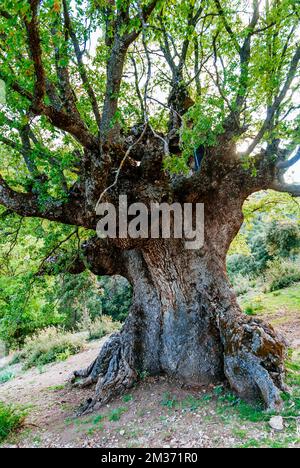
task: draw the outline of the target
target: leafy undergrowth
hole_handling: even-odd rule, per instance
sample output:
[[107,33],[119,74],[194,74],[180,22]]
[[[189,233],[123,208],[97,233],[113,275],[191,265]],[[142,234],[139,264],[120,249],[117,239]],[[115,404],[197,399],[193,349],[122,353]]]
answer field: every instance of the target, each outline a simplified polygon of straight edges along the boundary
[[7,369],[4,369],[0,371],[0,385],[5,383],[13,379],[15,375],[14,374],[11,370]]
[[26,410],[16,406],[12,405],[7,405],[0,401],[0,443],[4,440],[12,433],[21,428],[24,422],[27,412]]
[[109,316],[104,316],[103,314],[103,316],[95,320],[89,325],[88,330],[88,340],[90,341],[94,340],[98,340],[106,336],[119,330],[120,330],[121,326],[120,322],[113,321]]
[[[98,340],[110,334],[119,330],[122,325],[118,322],[113,322],[110,317],[104,316],[87,324],[80,333],[75,333],[67,332],[62,329],[51,327],[47,328],[32,336],[26,339],[23,349],[15,354],[10,363],[10,366],[21,362],[25,370],[33,367],[37,367],[41,368],[46,365],[52,363],[66,360],[71,356],[80,352],[84,349],[85,343],[89,341]],[[4,373],[0,375],[0,383],[5,382],[14,377],[10,375],[10,371],[6,369]]]
[[83,350],[84,346],[84,341],[83,337],[77,334],[67,333],[54,327],[50,327],[27,339],[24,347],[21,352],[17,356],[18,360],[24,363],[24,369],[28,369],[35,366],[40,367],[53,362],[66,360],[72,355],[76,354]]

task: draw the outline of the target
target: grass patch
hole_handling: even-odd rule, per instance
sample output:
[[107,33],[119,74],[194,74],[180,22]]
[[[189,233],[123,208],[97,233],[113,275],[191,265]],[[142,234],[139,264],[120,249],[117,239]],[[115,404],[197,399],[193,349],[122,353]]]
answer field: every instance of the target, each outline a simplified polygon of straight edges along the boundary
[[232,430],[232,432],[233,436],[242,440],[244,440],[246,439],[248,434],[247,430],[245,430],[236,428]]
[[163,394],[163,398],[161,402],[161,405],[170,409],[174,409],[178,404],[176,398],[171,395],[169,395],[171,394],[167,392]]
[[0,401],[0,442],[3,442],[10,434],[14,432],[22,426],[24,422],[27,412],[25,410],[13,405],[7,405]]
[[92,427],[87,430],[87,434],[91,436],[92,435],[93,435],[97,432],[103,431],[104,429],[104,425],[101,423],[96,426],[97,427]]
[[15,377],[15,374],[11,371],[7,369],[8,370],[2,370],[4,371],[0,372],[0,384],[3,384],[11,380]]
[[276,449],[288,448],[292,445],[298,444],[300,440],[299,437],[287,436],[281,437],[283,436],[279,436],[275,438],[272,438],[266,437],[259,439],[253,439],[251,438],[236,448],[278,448]]
[[108,420],[111,422],[115,422],[120,420],[121,416],[127,411],[127,408],[121,407],[119,408],[114,409],[109,413],[108,418]]
[[276,292],[269,292],[260,295],[258,300],[256,291],[256,296],[252,297],[246,294],[240,302],[242,308],[245,312],[248,307],[248,313],[252,314],[251,313],[250,309],[256,314],[271,314],[279,311],[280,310],[284,310],[288,312],[294,312],[300,309],[300,289],[299,283],[294,285]]
[[237,448],[257,448],[261,447],[262,442],[260,440],[254,439],[249,439],[249,440]]
[[133,396],[130,394],[126,394],[128,395],[124,395],[122,399],[122,400],[124,403],[128,403],[132,401],[133,400]]
[[295,387],[296,387],[300,390],[300,350],[292,352],[291,350],[289,353],[289,358],[286,363],[287,375],[287,381],[288,385]]
[[181,403],[182,408],[190,410],[191,412],[195,412],[204,406],[213,399],[211,395],[205,395],[199,398],[197,398],[191,395],[184,399]]
[[239,401],[235,408],[237,411],[238,416],[244,421],[249,421],[254,423],[261,422],[265,422],[269,421],[271,414],[272,413],[264,411],[263,407],[257,406],[253,406],[243,401]]
[[51,386],[46,389],[48,391],[54,392],[64,390],[66,386],[63,384],[61,385]]
[[[254,423],[261,422],[265,422],[269,420],[272,414],[269,412],[264,411],[263,406],[258,404],[254,406],[242,400],[236,395],[232,393],[225,390],[221,386],[217,396],[217,413],[224,418],[230,418],[231,415],[235,415],[244,421],[248,421]],[[221,388],[222,388],[222,393],[221,393]]]

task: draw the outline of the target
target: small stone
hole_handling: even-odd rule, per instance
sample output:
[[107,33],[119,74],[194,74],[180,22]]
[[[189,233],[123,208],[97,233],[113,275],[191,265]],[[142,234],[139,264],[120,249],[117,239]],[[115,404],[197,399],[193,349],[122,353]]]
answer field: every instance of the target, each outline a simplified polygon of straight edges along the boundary
[[269,422],[270,427],[276,431],[282,431],[284,430],[284,426],[283,419],[281,416],[275,416],[271,418]]
[[120,433],[121,436],[124,436],[125,435],[125,431],[123,430],[121,430]]

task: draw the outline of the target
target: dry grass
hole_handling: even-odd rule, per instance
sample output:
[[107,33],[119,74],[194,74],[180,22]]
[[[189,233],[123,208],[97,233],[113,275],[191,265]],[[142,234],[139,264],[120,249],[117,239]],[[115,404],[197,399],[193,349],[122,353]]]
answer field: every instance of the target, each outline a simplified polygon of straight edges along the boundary
[[24,347],[19,354],[20,361],[24,361],[24,367],[27,369],[36,366],[42,366],[52,362],[65,360],[72,355],[81,351],[84,347],[84,339],[81,335],[77,334],[68,333],[62,330],[52,327],[50,327],[41,331],[37,334],[27,339]]

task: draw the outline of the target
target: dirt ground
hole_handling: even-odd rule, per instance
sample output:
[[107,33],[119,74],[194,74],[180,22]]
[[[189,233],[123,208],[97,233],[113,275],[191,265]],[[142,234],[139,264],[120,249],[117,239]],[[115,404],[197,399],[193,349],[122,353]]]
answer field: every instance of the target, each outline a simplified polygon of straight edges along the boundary
[[[206,388],[195,390],[190,390],[163,378],[147,378],[129,393],[91,415],[80,418],[73,416],[79,405],[92,395],[92,389],[73,389],[66,383],[72,370],[87,366],[97,354],[104,340],[89,345],[85,351],[61,363],[46,366],[43,370],[34,369],[18,374],[18,365],[15,369],[17,376],[12,380],[0,386],[0,400],[28,406],[28,415],[21,431],[6,442],[3,447],[128,447],[166,448],[183,447],[269,447],[300,447],[299,429],[286,420],[284,432],[277,433],[272,430],[267,422],[244,420],[236,410],[223,402],[220,396],[221,388]],[[280,321],[283,314],[279,312],[271,317],[274,324],[285,336],[294,348],[300,347],[300,311]]]

